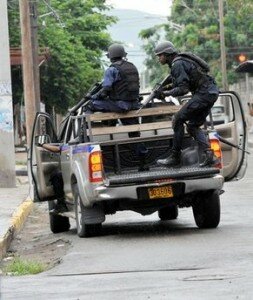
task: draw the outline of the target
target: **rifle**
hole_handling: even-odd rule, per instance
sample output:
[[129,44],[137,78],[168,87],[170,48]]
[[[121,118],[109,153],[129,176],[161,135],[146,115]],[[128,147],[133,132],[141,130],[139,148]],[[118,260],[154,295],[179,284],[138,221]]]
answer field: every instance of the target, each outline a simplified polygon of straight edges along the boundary
[[232,143],[223,138],[217,133],[215,134],[217,137],[221,142],[226,144],[230,146],[240,150],[248,154],[250,154],[250,152],[246,150],[245,150],[239,146]]
[[155,86],[148,97],[144,100],[136,114],[138,114],[142,109],[143,108],[151,101],[156,97],[156,92],[159,91],[159,92],[161,91],[163,86],[168,82],[169,82],[169,81],[171,77],[171,75],[168,75],[162,82],[155,85]]
[[97,82],[92,87],[87,93],[74,107],[70,109],[69,113],[72,114],[76,112],[81,106],[86,106],[89,102],[92,96],[96,94],[102,87],[102,83],[101,82]]
[[[223,143],[228,145],[232,147],[242,151],[248,154],[252,154],[250,152],[233,143],[231,142],[230,142],[222,137],[216,132],[215,135],[219,140],[220,141]],[[187,127],[188,125],[185,121],[184,123],[186,126]]]

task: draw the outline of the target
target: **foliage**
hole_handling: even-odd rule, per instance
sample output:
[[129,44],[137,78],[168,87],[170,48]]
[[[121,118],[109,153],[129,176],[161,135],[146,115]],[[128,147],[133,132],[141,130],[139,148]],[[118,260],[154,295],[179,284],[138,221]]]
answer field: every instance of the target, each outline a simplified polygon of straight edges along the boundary
[[37,274],[42,272],[45,271],[46,267],[46,266],[39,262],[35,261],[31,261],[23,260],[19,258],[15,258],[12,262],[5,267],[4,272],[7,274],[11,273],[13,275],[17,276],[24,275]]
[[[212,0],[208,1],[200,0],[174,0],[172,6],[171,15],[168,19],[168,24],[163,24],[165,39],[172,41],[180,51],[190,51],[200,56],[208,62],[211,68],[212,73],[220,85],[222,76],[221,72],[220,49],[218,0]],[[253,4],[252,0],[242,0],[238,1],[232,0],[226,0],[224,7],[224,20],[225,34],[226,54],[228,74],[228,79],[229,83],[235,82],[237,74],[234,71],[234,67],[239,64],[238,57],[239,53],[245,53],[249,58],[253,56],[253,52],[251,46],[253,42],[253,20],[252,18]],[[146,64],[151,71],[153,77],[159,78],[157,71],[157,63],[151,55],[151,50],[154,46],[162,38],[152,28],[141,32],[140,36],[147,41],[145,47],[148,57]],[[178,24],[182,26],[182,30],[175,30],[174,23]],[[162,73],[160,68],[159,74]]]
[[150,81],[155,84],[156,83],[161,81],[164,77],[167,71],[168,74],[168,68],[165,67],[165,68],[158,64],[158,60],[154,53],[154,49],[157,43],[157,42],[160,38],[162,31],[162,29],[163,25],[160,26],[155,26],[151,28],[143,30],[140,34],[141,37],[148,40],[148,43],[147,43],[143,46],[146,53],[147,53],[147,57],[145,60],[145,64],[148,70],[150,71],[149,74]]
[[[38,11],[41,18],[38,18],[38,33],[40,49],[49,48],[50,59],[40,67],[41,79],[41,99],[46,105],[48,112],[54,107],[56,111],[62,113],[66,112],[67,108],[74,105],[93,84],[101,79],[103,66],[101,58],[103,52],[112,41],[107,31],[107,27],[117,20],[113,17],[105,14],[109,7],[105,5],[105,0],[87,0],[83,1],[77,0],[53,0],[49,1],[43,0],[38,2]],[[10,38],[11,47],[19,47],[21,43],[18,29],[19,19],[18,6],[16,1],[8,0],[9,16]],[[22,93],[22,88],[20,72],[20,68],[13,68],[12,73],[12,77],[14,89],[14,98],[20,98]]]

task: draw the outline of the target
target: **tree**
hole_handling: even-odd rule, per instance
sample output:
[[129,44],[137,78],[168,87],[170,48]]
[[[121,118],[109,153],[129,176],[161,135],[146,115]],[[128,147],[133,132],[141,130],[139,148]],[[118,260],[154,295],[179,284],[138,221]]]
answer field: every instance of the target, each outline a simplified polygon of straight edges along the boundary
[[[173,42],[180,51],[190,51],[200,56],[208,62],[211,68],[211,72],[216,78],[219,84],[221,83],[221,71],[219,29],[218,0],[212,0],[208,1],[200,0],[175,0],[172,5],[171,16],[167,19],[172,22],[180,24],[184,28],[180,31],[175,31],[169,24],[163,24],[165,34],[165,38]],[[229,83],[235,82],[237,74],[234,71],[234,67],[239,64],[238,55],[242,52],[247,54],[248,58],[253,57],[253,51],[251,46],[253,41],[252,28],[253,30],[253,21],[252,17],[253,5],[252,0],[237,1],[233,0],[226,0],[224,8],[225,42],[227,53],[227,59],[228,77]],[[155,36],[156,32],[152,33],[152,28],[147,36],[147,30],[141,32],[141,37],[148,42],[146,49],[149,49],[151,45],[157,43],[160,37]],[[152,74],[155,74],[154,68],[158,64],[149,56],[147,62],[147,66],[151,68]]]
[[[49,111],[54,107],[56,112],[65,113],[69,106],[73,106],[93,84],[101,79],[103,65],[101,59],[102,51],[105,50],[111,41],[110,36],[107,31],[107,27],[117,20],[114,17],[108,16],[104,13],[110,8],[105,5],[105,0],[88,0],[84,1],[76,0],[54,0],[48,1],[44,0],[38,2],[38,7],[39,15],[43,15],[47,14],[47,16],[39,19],[39,29],[38,31],[40,48],[49,48],[50,58],[41,68],[41,98],[46,104],[47,111]],[[20,46],[20,36],[17,30],[17,25],[19,21],[18,6],[16,2],[9,1],[10,39],[11,46]],[[16,90],[14,90],[14,94],[21,95],[22,91],[22,87],[19,83]],[[21,76],[14,68],[13,73],[13,81]]]

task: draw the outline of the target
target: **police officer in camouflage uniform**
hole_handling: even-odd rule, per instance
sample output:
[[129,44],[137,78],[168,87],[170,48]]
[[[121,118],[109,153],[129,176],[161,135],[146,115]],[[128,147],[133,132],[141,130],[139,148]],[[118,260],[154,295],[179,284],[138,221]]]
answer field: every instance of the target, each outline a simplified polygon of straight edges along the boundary
[[[92,101],[88,105],[88,111],[93,112],[101,111],[102,112],[116,112],[121,113],[140,108],[139,97],[139,88],[140,82],[137,68],[132,63],[127,61],[125,58],[127,54],[123,46],[119,44],[112,44],[108,49],[107,57],[111,60],[111,64],[105,72],[102,84],[102,89],[92,97]],[[138,124],[138,118],[128,118],[120,120],[124,125]],[[129,133],[129,137],[136,137],[140,136],[140,132]]]
[[166,96],[172,96],[174,97],[186,95],[190,91],[193,97],[184,105],[174,117],[173,126],[174,134],[172,150],[167,158],[158,160],[157,163],[164,166],[173,166],[180,165],[182,145],[184,134],[184,124],[187,124],[187,131],[198,143],[199,147],[205,152],[205,159],[199,165],[203,167],[212,165],[215,161],[213,152],[210,148],[210,145],[207,137],[200,127],[205,121],[211,109],[218,97],[219,91],[214,79],[203,70],[200,65],[191,59],[180,56],[180,54],[170,41],[166,41],[158,44],[155,49],[155,53],[158,57],[161,64],[168,64],[171,70],[171,74],[170,78],[166,84],[171,83],[170,89],[166,91],[161,91],[157,92],[157,98],[162,98]]

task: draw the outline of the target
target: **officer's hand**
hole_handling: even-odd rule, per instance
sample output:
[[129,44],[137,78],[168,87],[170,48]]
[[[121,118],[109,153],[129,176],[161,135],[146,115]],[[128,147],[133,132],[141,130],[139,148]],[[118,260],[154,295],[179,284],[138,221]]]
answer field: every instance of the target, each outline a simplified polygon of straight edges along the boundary
[[46,143],[44,143],[38,142],[34,144],[39,147],[44,147],[42,146]]
[[39,147],[40,147],[44,146],[42,145],[45,144],[44,140],[39,137],[38,139],[35,139],[35,145]]
[[168,84],[162,88],[164,89],[162,90],[168,91],[172,89],[173,89],[173,84],[171,83],[172,84]]
[[157,90],[153,93],[155,94],[155,98],[162,100],[166,99],[165,98],[165,96],[163,92],[164,91],[159,90]]
[[89,100],[92,99],[93,95],[92,95],[89,93],[85,95],[84,98],[87,102]]

